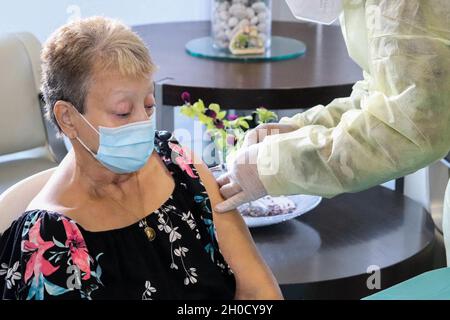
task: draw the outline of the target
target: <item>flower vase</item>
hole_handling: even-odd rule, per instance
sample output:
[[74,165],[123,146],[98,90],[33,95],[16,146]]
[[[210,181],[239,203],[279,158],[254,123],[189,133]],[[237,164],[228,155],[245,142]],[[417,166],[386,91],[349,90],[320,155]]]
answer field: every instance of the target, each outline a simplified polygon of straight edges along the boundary
[[[212,0],[211,31],[214,47],[221,50],[229,50],[233,52],[233,40],[239,46],[235,46],[235,50],[244,52],[241,54],[251,53],[250,49],[261,48],[263,51],[269,49],[271,44],[272,6],[272,0]],[[248,41],[241,42],[248,36]]]

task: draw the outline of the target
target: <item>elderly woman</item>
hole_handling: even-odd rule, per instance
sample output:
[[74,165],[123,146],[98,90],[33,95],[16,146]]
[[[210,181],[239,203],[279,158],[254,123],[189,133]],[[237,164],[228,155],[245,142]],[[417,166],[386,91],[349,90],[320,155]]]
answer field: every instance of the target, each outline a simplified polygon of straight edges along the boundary
[[29,205],[26,211],[4,234],[0,242],[0,296],[4,299],[276,299],[282,297],[273,275],[261,258],[240,215],[236,211],[226,215],[216,215],[210,208],[222,200],[213,176],[201,161],[196,161],[166,132],[155,132],[155,105],[152,77],[155,68],[143,41],[127,27],[116,21],[99,17],[92,17],[63,26],[50,37],[43,50],[43,92],[48,116],[62,133],[71,140],[73,147],[42,190]]

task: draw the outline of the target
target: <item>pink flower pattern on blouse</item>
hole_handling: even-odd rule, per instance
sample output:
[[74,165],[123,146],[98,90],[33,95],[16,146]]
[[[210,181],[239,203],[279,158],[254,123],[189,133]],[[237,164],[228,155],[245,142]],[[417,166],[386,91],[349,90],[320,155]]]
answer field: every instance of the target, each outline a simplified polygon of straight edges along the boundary
[[198,177],[194,172],[192,168],[193,161],[191,156],[187,150],[178,144],[176,144],[169,142],[169,148],[173,151],[178,154],[175,158],[175,161],[181,169],[187,173],[191,178],[198,178]]
[[[25,272],[23,279],[25,285],[29,287],[27,299],[36,299],[40,300],[44,299],[44,293],[53,296],[61,295],[75,289],[66,284],[66,286],[60,286],[52,282],[48,277],[56,273],[61,267],[64,274],[68,270],[79,270],[75,272],[81,286],[81,280],[86,281],[94,277],[98,284],[102,284],[100,279],[101,269],[99,266],[96,273],[91,269],[93,260],[89,255],[86,243],[78,226],[75,222],[61,215],[58,219],[62,224],[64,228],[64,237],[65,241],[60,242],[54,237],[50,240],[46,241],[42,238],[41,229],[43,218],[39,218],[33,223],[28,231],[23,234],[23,239],[21,243],[21,250],[24,257]],[[86,291],[79,287],[81,296],[90,299],[90,293],[99,287],[95,285],[92,288]]]
[[31,277],[34,273],[35,278],[34,278],[37,282],[41,274],[48,276],[55,272],[59,267],[55,267],[48,261],[43,256],[46,251],[56,245],[50,241],[45,241],[41,238],[40,233],[41,220],[38,220],[34,225],[29,231],[29,240],[24,240],[22,243],[22,252],[33,252],[27,263],[26,268],[24,279],[26,283]]
[[72,257],[73,264],[77,266],[81,271],[86,272],[82,279],[87,281],[91,275],[90,263],[90,259],[86,245],[85,241],[79,229],[75,224],[71,222],[66,219],[63,219],[63,223],[67,237],[65,244],[69,249]]

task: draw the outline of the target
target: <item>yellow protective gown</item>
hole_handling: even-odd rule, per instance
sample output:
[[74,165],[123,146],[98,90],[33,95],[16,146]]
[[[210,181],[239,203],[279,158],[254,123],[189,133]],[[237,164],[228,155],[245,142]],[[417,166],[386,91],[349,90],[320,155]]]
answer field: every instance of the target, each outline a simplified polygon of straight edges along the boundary
[[[327,106],[320,105],[290,118],[284,118],[279,122],[296,125],[299,129],[290,133],[267,137],[261,144],[257,161],[259,176],[269,194],[275,195],[288,194],[309,194],[330,197],[346,192],[356,192],[411,173],[445,156],[450,151],[450,0],[344,0],[344,10],[340,18],[343,33],[350,56],[364,69],[364,79],[355,84],[351,97],[335,99]],[[444,223],[447,235],[450,239],[450,183],[447,191]]]

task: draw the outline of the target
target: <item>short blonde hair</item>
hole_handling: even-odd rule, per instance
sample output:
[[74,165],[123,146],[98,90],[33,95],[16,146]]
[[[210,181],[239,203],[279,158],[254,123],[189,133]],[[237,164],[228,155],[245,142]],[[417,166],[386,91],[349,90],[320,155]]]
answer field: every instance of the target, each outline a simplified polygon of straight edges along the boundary
[[140,77],[147,77],[154,72],[156,68],[151,59],[149,51],[140,37],[124,24],[117,20],[101,17],[91,17],[69,23],[61,27],[52,34],[44,45],[41,56],[42,62],[42,85],[41,90],[46,105],[45,109],[46,117],[61,131],[56,121],[53,111],[53,107],[58,100],[68,101],[74,105],[81,114],[85,112],[85,101],[93,71],[116,70],[125,76]]

